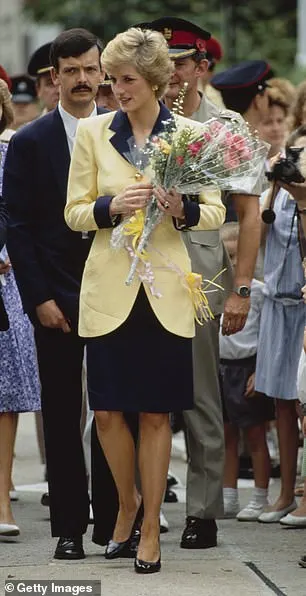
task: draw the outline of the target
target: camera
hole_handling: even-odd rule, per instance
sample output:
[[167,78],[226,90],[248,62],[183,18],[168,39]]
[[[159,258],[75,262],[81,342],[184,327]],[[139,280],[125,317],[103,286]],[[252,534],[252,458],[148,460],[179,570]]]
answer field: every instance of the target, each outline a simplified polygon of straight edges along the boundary
[[293,182],[297,183],[301,183],[305,182],[305,178],[301,173],[299,167],[300,154],[304,151],[304,147],[290,147],[286,149],[286,156],[278,161],[270,172],[266,172],[266,176],[269,181],[281,181],[289,184]]

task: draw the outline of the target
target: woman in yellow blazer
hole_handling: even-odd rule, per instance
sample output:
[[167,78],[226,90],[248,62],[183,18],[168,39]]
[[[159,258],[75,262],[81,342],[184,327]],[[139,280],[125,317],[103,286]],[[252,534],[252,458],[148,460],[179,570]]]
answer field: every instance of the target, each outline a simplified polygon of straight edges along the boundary
[[[199,229],[217,229],[223,223],[225,212],[218,190],[203,193],[200,204],[185,200],[175,191],[167,193],[161,188],[153,189],[145,178],[139,182],[139,174],[127,157],[129,150],[128,139],[133,137],[137,145],[142,146],[149,135],[158,135],[164,129],[164,121],[172,117],[166,107],[157,100],[163,95],[173,69],[164,37],[156,32],[132,28],[110,41],[102,55],[102,63],[112,82],[113,91],[121,109],[117,111],[80,122],[71,162],[65,219],[74,231],[97,231],[85,267],[81,289],[79,333],[87,339],[88,388],[90,407],[94,410],[100,442],[112,472],[119,496],[119,511],[113,537],[107,547],[105,555],[108,559],[126,555],[133,524],[141,502],[135,483],[135,446],[121,412],[139,412],[139,464],[144,513],[135,571],[141,573],[151,573],[160,570],[159,525],[159,512],[166,483],[171,441],[169,412],[193,408],[192,356],[192,338],[194,334],[194,314],[190,295],[177,273],[166,268],[161,254],[165,255],[183,271],[190,272],[190,261],[179,230],[183,226]],[[161,298],[153,296],[146,284],[141,283],[137,275],[130,286],[125,285],[131,262],[127,250],[114,251],[110,246],[112,230],[124,216],[132,215],[136,209],[145,209],[153,191],[164,217],[151,236],[150,244],[158,250],[148,251]],[[180,125],[192,122],[177,118]]]

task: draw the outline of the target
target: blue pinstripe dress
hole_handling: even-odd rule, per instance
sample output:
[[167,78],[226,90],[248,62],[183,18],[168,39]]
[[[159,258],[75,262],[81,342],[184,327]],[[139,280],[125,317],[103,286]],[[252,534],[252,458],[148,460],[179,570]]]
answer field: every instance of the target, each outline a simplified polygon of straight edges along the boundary
[[295,213],[296,204],[290,197],[288,192],[281,189],[276,197],[274,209],[276,215],[275,222],[268,228],[264,267],[264,301],[261,318],[257,358],[255,386],[257,391],[262,392],[271,397],[291,400],[297,398],[297,372],[303,341],[306,307],[301,298],[301,288],[305,283],[298,238],[297,217]]

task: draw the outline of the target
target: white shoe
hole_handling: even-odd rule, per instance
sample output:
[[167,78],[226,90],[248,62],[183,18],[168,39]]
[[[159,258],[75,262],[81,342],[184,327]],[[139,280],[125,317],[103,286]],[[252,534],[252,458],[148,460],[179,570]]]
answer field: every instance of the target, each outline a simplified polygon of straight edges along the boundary
[[10,501],[18,501],[19,499],[19,497],[17,491],[14,489],[9,491]]
[[251,500],[245,508],[244,508],[237,514],[236,519],[239,521],[257,521],[259,516],[263,513],[265,507],[269,505],[269,502],[267,501],[263,503],[259,503],[255,502],[257,501]]
[[280,524],[288,526],[293,527],[306,527],[306,517],[302,516],[292,515],[289,513],[280,520]]
[[264,512],[258,517],[258,521],[264,523],[278,523],[285,516],[292,511],[297,508],[297,504],[295,500],[289,506],[281,510],[277,511]]
[[14,524],[0,523],[0,536],[16,536],[20,534],[20,530],[18,526]]
[[237,514],[239,513],[240,509],[239,501],[228,501],[224,500],[224,513],[223,518],[230,519],[236,518]]
[[161,533],[165,533],[169,531],[169,524],[162,510],[160,510],[159,521],[160,519],[160,531]]

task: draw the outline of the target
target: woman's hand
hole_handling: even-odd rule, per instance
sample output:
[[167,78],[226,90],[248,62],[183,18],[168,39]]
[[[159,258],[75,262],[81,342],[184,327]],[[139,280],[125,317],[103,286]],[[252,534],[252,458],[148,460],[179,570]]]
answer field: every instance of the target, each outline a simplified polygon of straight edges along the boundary
[[250,398],[254,396],[255,386],[255,373],[256,372],[252,373],[248,379],[246,387],[245,396],[245,398]]
[[130,216],[134,214],[136,210],[146,207],[152,195],[153,187],[151,184],[145,183],[138,183],[126,187],[125,190],[120,193],[113,198],[110,204],[110,216],[112,217],[120,214]]
[[298,183],[292,182],[289,184],[287,184],[281,181],[278,181],[279,186],[286,190],[293,198],[298,204],[298,208],[301,209],[305,209],[306,207],[306,182],[302,183]]
[[158,208],[165,213],[175,218],[180,219],[184,219],[184,205],[182,199],[182,195],[173,189],[168,192],[161,187],[156,187],[154,190],[154,194],[158,204]]
[[6,261],[0,260],[0,275],[8,273],[11,267],[11,265],[9,259],[4,260]]

